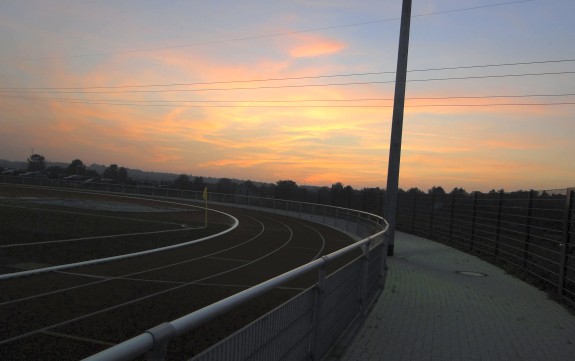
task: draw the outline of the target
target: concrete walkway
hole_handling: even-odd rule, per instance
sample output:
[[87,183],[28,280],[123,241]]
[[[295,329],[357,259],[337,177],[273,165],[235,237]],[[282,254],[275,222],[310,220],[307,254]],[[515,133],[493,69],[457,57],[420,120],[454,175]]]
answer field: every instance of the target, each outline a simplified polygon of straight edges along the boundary
[[[363,361],[383,360],[390,361],[451,360],[456,361],[479,360],[493,361],[504,360],[532,361],[552,360],[575,361],[575,317],[541,291],[507,274],[500,269],[475,257],[426,239],[397,232],[395,247],[395,256],[388,258],[389,271],[385,290],[360,328],[339,354],[331,355],[328,360]],[[467,271],[483,273],[485,277],[462,276],[455,271]]]

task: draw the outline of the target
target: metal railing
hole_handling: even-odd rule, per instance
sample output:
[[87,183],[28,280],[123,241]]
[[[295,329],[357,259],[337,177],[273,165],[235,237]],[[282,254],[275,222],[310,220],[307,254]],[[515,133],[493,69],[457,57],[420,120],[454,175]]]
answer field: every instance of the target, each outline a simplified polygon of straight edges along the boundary
[[[385,283],[385,259],[387,248],[383,237],[389,226],[384,219],[374,214],[337,207],[292,201],[224,194],[209,193],[209,201],[241,207],[283,214],[333,226],[363,239],[327,255],[177,319],[157,326],[135,337],[87,358],[86,360],[129,360],[146,355],[148,360],[165,360],[170,341],[235,308],[311,271],[318,270],[318,279],[314,285],[210,348],[193,357],[193,360],[233,359],[240,360],[318,360],[322,358],[345,329],[361,316],[365,316],[370,306],[382,291]],[[201,192],[139,187],[109,184],[84,186],[77,183],[36,179],[21,178],[26,185],[105,191],[199,200],[203,197]],[[358,250],[362,251],[360,256],[328,275],[327,268],[333,261]],[[16,177],[0,179],[7,184],[19,182]],[[188,357],[184,355],[178,355],[178,359]]]
[[492,258],[499,263],[503,262],[525,273],[531,280],[575,306],[575,188],[561,190],[516,192],[510,193],[499,192],[462,194],[441,194],[405,193],[399,195],[397,222],[398,230],[421,236],[450,245],[468,252],[482,254]]

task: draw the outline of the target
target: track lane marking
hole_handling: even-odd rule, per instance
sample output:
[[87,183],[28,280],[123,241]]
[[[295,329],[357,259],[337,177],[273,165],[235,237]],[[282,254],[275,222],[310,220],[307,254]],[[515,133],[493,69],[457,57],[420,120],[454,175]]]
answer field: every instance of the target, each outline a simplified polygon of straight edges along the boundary
[[188,231],[196,228],[183,227],[180,225],[181,228],[175,229],[163,230],[157,231],[143,232],[120,234],[110,235],[89,237],[85,237],[72,239],[56,240],[40,242],[25,243],[19,244],[0,245],[0,248],[19,247],[23,247],[35,245],[72,242],[86,240],[90,240],[111,238],[131,236],[156,234],[165,233],[175,232]]
[[265,230],[265,226],[262,222],[250,216],[246,216],[258,222],[262,227],[259,233],[246,241],[225,249],[199,257],[197,257],[183,261],[148,269],[145,270],[114,277],[110,277],[102,280],[79,285],[69,287],[62,289],[25,297],[0,303],[1,306],[37,298],[77,289],[85,287],[99,284],[118,279],[126,278],[132,276],[175,266],[194,261],[230,250],[252,241],[260,237]]
[[236,262],[240,262],[247,263],[252,261],[246,260],[234,259],[219,257],[206,257],[206,258],[218,260],[231,261]]
[[117,343],[113,343],[94,339],[70,335],[52,331],[43,331],[39,333],[62,338],[66,338],[80,341],[108,346],[115,346],[116,344]]
[[[187,286],[194,285],[202,281],[228,273],[247,266],[269,256],[277,252],[291,242],[293,235],[293,231],[289,225],[277,220],[271,220],[281,224],[288,228],[290,235],[287,241],[281,246],[263,256],[256,259],[249,263],[206,277],[170,288],[115,305],[79,316],[31,331],[26,332],[0,341],[0,345],[2,345],[46,331],[78,321],[103,313],[110,311],[129,305],[148,299],[176,290]],[[95,283],[102,283],[110,280],[103,280],[102,281],[98,281]]]

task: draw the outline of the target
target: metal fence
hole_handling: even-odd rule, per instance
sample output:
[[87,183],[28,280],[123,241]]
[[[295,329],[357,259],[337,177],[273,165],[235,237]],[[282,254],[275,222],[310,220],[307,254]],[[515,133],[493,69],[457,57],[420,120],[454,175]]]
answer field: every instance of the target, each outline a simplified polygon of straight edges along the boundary
[[476,253],[492,257],[497,261],[506,263],[523,272],[530,278],[552,293],[557,294],[564,300],[575,306],[575,188],[561,190],[516,192],[510,193],[498,192],[463,194],[442,194],[404,193],[399,195],[398,204],[397,229],[447,244],[472,253]]
[[[181,336],[216,317],[311,271],[318,270],[317,283],[296,296],[215,345],[192,358],[197,360],[318,360],[322,358],[345,329],[366,313],[370,306],[382,291],[385,281],[385,257],[387,248],[383,239],[388,226],[383,218],[369,213],[337,207],[300,202],[211,193],[208,201],[288,215],[327,224],[353,234],[363,239],[332,253],[175,320],[157,326],[135,337],[92,356],[85,360],[129,360],[146,355],[148,360],[165,360],[170,339]],[[110,184],[95,184],[85,187],[79,183],[30,178],[2,177],[0,181],[35,186],[47,186],[98,191],[128,193],[199,200],[203,197],[201,192],[126,186]],[[326,269],[330,266],[330,262],[359,249],[363,254],[329,275]],[[186,355],[178,355],[180,359]]]

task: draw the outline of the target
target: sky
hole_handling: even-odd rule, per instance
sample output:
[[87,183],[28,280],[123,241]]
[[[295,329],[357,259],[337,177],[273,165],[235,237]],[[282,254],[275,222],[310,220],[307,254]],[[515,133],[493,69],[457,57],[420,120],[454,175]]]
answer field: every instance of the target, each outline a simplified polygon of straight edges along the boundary
[[[299,185],[329,186],[337,182],[357,188],[386,186],[401,8],[400,0],[326,0],[254,1],[48,0],[36,1],[2,0],[0,10],[0,159],[25,160],[32,152],[44,155],[49,162],[70,162],[78,157],[86,164],[117,164],[131,169],[268,182],[291,179]],[[471,190],[557,189],[575,186],[575,20],[575,0],[413,0],[399,187],[427,190],[433,186]]]

